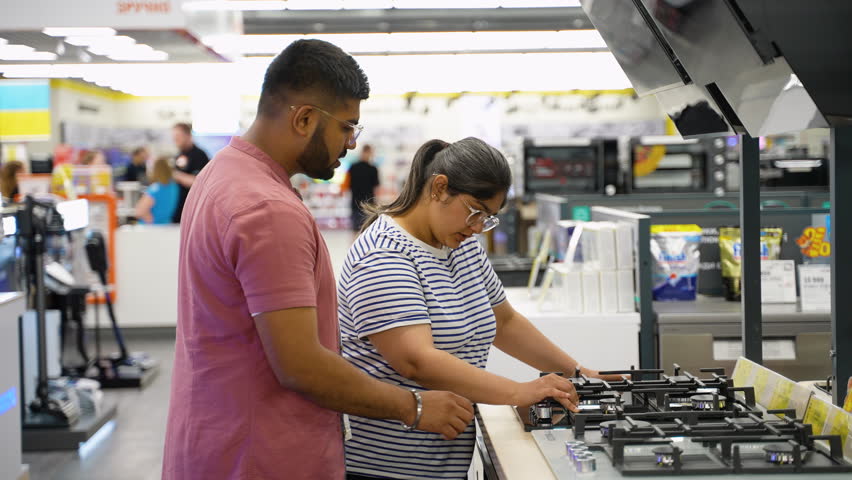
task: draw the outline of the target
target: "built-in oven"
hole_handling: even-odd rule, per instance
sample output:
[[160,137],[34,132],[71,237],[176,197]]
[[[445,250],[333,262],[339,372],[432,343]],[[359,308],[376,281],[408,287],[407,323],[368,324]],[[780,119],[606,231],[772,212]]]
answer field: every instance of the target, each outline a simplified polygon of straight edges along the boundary
[[525,139],[524,144],[524,195],[531,196],[538,193],[557,194],[588,194],[602,192],[604,181],[603,156],[603,141],[596,139],[549,139]]
[[629,171],[627,177],[627,185],[630,193],[655,193],[712,192],[723,195],[725,188],[725,140],[721,138],[697,139],[684,140],[676,137],[663,136],[659,137],[641,137],[632,139],[629,145],[630,151]]

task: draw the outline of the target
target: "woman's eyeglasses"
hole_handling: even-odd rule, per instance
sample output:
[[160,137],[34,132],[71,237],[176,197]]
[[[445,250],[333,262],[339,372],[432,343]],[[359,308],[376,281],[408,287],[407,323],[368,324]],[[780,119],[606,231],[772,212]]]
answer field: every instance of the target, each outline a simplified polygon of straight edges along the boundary
[[459,197],[464,205],[470,210],[470,214],[466,220],[466,224],[470,227],[474,227],[482,223],[482,231],[483,233],[491,230],[497,227],[500,222],[499,218],[495,215],[489,215],[485,212],[474,208],[467,203],[463,198]]

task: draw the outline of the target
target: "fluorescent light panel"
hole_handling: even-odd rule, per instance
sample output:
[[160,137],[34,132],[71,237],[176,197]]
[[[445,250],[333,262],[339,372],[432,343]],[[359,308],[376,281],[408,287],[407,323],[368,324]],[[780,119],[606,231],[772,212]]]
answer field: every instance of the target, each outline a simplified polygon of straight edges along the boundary
[[112,28],[106,27],[50,27],[42,29],[42,32],[47,35],[57,37],[82,36],[108,36],[115,35],[116,31]]
[[353,54],[414,53],[418,52],[513,51],[552,49],[595,49],[607,47],[597,30],[567,30],[562,31],[490,32],[437,32],[393,33],[326,34],[304,35],[225,35],[204,37],[202,41],[217,50],[234,49],[243,55],[277,54],[295,40],[312,38],[328,41]]
[[[610,52],[594,53],[555,53],[507,54],[361,56],[356,58],[370,79],[372,94],[399,94],[409,91],[432,92],[489,91],[552,91],[578,89],[616,89],[629,88],[630,84]],[[203,85],[242,95],[258,94],[271,57],[255,57],[234,63],[164,64],[138,63],[112,64],[40,65],[0,65],[5,76],[15,78],[79,78],[139,96],[184,96],[196,94]]]
[[529,8],[552,7],[574,7],[579,6],[579,0],[289,0],[285,1],[277,0],[202,0],[184,2],[183,7],[184,11],[258,11],[281,10],[339,10],[388,9],[392,8],[405,9],[485,8]]

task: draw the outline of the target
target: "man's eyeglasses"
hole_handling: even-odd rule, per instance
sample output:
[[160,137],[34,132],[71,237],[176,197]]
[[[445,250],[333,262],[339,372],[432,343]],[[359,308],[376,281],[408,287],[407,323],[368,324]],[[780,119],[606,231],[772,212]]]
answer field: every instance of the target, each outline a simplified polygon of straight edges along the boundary
[[489,215],[485,212],[474,208],[467,203],[463,198],[459,197],[464,205],[470,210],[470,214],[466,220],[466,224],[470,227],[474,227],[479,224],[482,224],[482,231],[483,233],[491,230],[497,227],[500,223],[499,218],[495,215]]
[[[339,122],[352,130],[352,132],[347,140],[347,145],[353,148],[356,143],[358,138],[364,129],[362,125],[357,124],[344,120],[338,118],[326,111],[314,105],[301,105],[304,106],[308,106],[315,109],[321,113]],[[292,111],[300,107],[301,106],[292,105],[288,108]]]

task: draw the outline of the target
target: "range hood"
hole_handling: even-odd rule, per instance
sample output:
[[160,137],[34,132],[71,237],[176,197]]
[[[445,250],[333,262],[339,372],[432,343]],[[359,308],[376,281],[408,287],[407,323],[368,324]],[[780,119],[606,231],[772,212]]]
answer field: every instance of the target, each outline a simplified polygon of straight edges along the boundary
[[754,137],[852,122],[852,28],[843,22],[852,18],[852,3],[845,0],[822,0],[815,2],[764,0],[581,0],[582,7],[607,43],[639,95],[654,94],[683,137],[691,137],[714,134],[748,133]]

